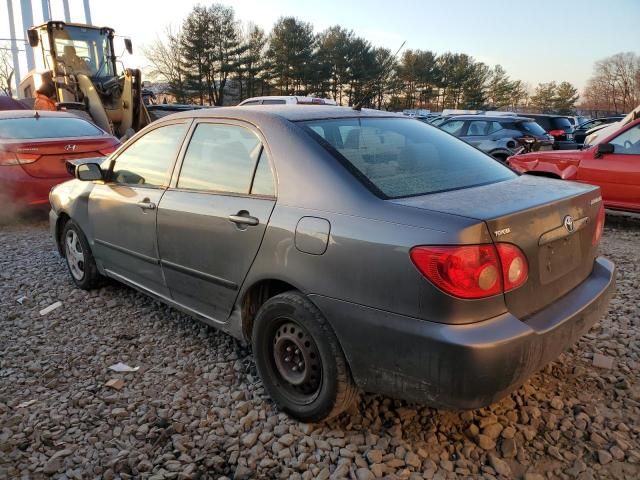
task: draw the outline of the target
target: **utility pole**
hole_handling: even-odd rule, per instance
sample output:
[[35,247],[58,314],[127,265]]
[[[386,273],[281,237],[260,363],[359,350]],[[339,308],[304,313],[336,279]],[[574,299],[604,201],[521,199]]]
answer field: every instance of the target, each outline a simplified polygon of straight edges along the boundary
[[15,32],[14,17],[13,9],[12,0],[6,0],[8,16],[9,18],[10,38],[12,57],[14,69],[14,77],[16,85],[16,91],[17,93],[17,88],[21,80],[19,61],[18,45]]
[[85,15],[85,20],[87,24],[91,25],[93,23],[92,22],[89,1],[90,0],[83,0],[84,11]]
[[70,14],[69,1],[67,0],[62,0],[63,2],[63,8],[64,12],[65,22],[70,22]]
[[43,14],[43,18],[44,22],[48,22],[51,18],[50,5],[50,1],[48,0],[41,0]]
[[[19,38],[25,38],[26,33],[29,28],[33,26],[33,13],[31,4],[31,0],[21,0],[21,6],[23,29],[22,33]],[[28,71],[34,70],[35,66],[33,50],[29,43],[25,41],[25,48],[27,57],[27,61]]]

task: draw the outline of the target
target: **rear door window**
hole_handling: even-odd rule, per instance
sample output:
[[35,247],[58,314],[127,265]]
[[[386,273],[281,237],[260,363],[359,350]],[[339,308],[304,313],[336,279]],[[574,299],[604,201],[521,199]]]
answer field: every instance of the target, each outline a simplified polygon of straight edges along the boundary
[[251,188],[251,194],[256,195],[274,197],[275,195],[275,186],[274,177],[266,150],[263,147],[256,169]]
[[[513,172],[477,149],[425,123],[405,118],[345,118],[339,119],[306,121],[300,123],[311,137],[321,144],[375,194],[382,198],[396,198],[426,194],[475,186],[512,179],[516,176]],[[346,139],[340,132],[346,132]]]
[[41,117],[9,118],[0,120],[0,138],[7,139],[35,139],[77,137],[100,136],[105,134],[102,130],[90,123],[82,119],[74,117],[51,117],[39,116]]
[[256,162],[260,155],[262,148],[260,140],[253,132],[242,126],[207,123],[200,123],[196,128],[192,136],[185,154],[177,184],[178,188],[215,192],[225,192],[243,194],[249,194],[250,187]]
[[486,135],[490,135],[495,133],[499,131],[504,128],[502,124],[500,122],[492,121],[489,124],[487,128]]
[[440,126],[441,129],[455,136],[460,136],[464,122],[463,120],[453,120]]
[[469,124],[466,135],[469,136],[483,136],[487,135],[488,126],[490,122],[484,121],[471,121]]

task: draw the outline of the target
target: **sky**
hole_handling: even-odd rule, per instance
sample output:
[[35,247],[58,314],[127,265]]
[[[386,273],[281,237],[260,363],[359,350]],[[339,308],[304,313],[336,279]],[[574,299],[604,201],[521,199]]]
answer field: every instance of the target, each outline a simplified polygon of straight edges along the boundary
[[[382,46],[394,51],[406,40],[405,48],[468,54],[489,65],[501,64],[512,79],[520,79],[534,86],[540,82],[569,81],[581,90],[592,73],[594,61],[622,51],[633,51],[640,54],[640,0],[580,0],[576,1],[542,0],[384,0],[297,0],[223,0],[219,2],[233,7],[239,20],[244,23],[253,22],[268,31],[280,16],[293,16],[313,24],[316,32],[337,24],[352,30],[376,46]],[[116,34],[131,37],[135,55],[124,62],[129,66],[144,67],[147,62],[141,51],[142,47],[161,37],[166,26],[177,29],[190,10],[198,3],[207,5],[212,2],[192,0],[167,1],[149,0],[90,0],[93,24],[114,27]],[[84,21],[82,0],[69,0],[72,21]],[[9,37],[8,21],[3,0],[0,9],[0,38]],[[53,18],[63,19],[62,0],[49,0]],[[32,0],[35,22],[42,20],[41,0]],[[19,0],[11,0],[14,6],[18,33],[22,30],[19,12]]]

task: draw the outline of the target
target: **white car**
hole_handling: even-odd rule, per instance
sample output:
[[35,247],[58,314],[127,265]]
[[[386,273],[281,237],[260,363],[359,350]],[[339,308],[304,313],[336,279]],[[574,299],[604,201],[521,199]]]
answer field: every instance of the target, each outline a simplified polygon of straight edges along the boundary
[[272,105],[276,104],[283,105],[283,104],[290,105],[295,105],[299,104],[308,105],[338,105],[334,100],[307,96],[262,96],[260,97],[251,97],[239,103],[238,106],[261,105]]

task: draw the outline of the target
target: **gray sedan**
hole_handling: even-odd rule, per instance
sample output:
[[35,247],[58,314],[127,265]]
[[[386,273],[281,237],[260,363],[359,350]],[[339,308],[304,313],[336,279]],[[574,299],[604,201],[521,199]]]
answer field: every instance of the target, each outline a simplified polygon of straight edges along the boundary
[[470,408],[485,406],[507,394],[576,341],[604,314],[614,289],[614,265],[596,254],[605,219],[598,187],[516,174],[485,154],[435,127],[393,114],[329,106],[325,108],[261,106],[192,111],[167,116],[142,130],[100,165],[92,162],[70,165],[76,178],[51,190],[51,232],[78,288],[93,289],[106,277],[122,282],[250,343],[266,390],[282,410],[305,422],[332,417],[347,408],[361,389],[441,407]]

